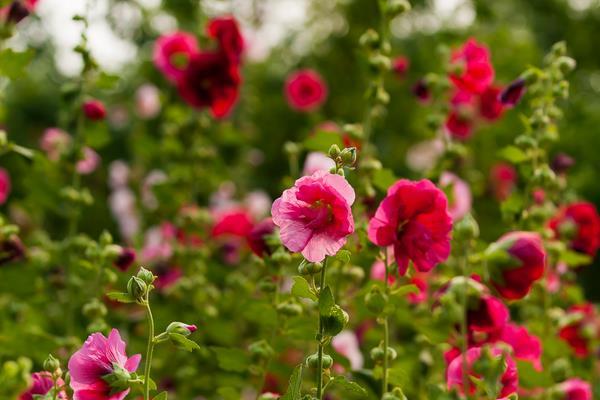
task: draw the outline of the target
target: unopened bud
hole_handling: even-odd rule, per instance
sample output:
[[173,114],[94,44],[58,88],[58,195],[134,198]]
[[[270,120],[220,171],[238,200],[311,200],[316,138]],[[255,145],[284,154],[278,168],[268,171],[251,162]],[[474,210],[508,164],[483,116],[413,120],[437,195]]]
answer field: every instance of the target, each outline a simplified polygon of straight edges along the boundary
[[341,151],[338,145],[334,144],[330,146],[328,153],[330,158],[334,159],[334,160],[340,155]]
[[180,322],[172,322],[167,326],[166,331],[168,333],[175,333],[180,334],[184,336],[189,336],[189,335],[197,330],[197,326],[195,325],[191,325]]
[[302,314],[302,309],[301,305],[298,304],[291,301],[287,301],[277,305],[277,311],[282,314],[290,317],[297,316],[301,314]]
[[573,58],[565,56],[562,56],[558,58],[557,62],[556,62],[558,67],[563,74],[565,74],[569,73],[574,70],[576,66],[576,62]]
[[152,284],[156,278],[152,272],[142,267],[141,267],[137,274],[137,277],[143,281],[148,285]]
[[43,366],[44,370],[49,372],[54,373],[60,369],[60,364],[59,360],[54,357],[53,355],[49,354],[45,361],[43,362]]
[[[306,362],[306,366],[310,368],[318,368],[319,365],[318,360],[319,358],[317,353],[316,353],[307,357]],[[323,369],[329,369],[333,365],[333,361],[332,357],[326,354],[322,354],[322,365]]]
[[365,303],[368,309],[374,314],[378,315],[382,313],[387,303],[387,297],[381,290],[377,285],[373,285],[370,290],[365,297]]
[[386,7],[386,13],[392,18],[397,16],[410,10],[412,5],[406,0],[389,0],[389,1]]
[[136,276],[130,278],[127,285],[127,290],[129,295],[137,301],[142,301],[146,295],[148,287],[144,280],[141,279]]
[[355,164],[357,157],[357,152],[355,147],[349,147],[351,148],[346,148],[342,150],[340,156],[345,166],[351,166]]
[[380,43],[380,36],[375,30],[371,29],[366,30],[361,36],[359,40],[360,45],[367,48],[371,49],[375,49],[379,47]]

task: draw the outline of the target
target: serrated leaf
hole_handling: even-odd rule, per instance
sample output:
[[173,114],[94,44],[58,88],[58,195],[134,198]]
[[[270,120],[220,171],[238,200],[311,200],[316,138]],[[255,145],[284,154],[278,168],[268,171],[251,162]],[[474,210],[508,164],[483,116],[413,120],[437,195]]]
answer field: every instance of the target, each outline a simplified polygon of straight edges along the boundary
[[112,300],[123,303],[131,303],[135,302],[135,298],[134,300],[128,293],[120,292],[111,292],[107,294],[107,297]]
[[167,391],[163,391],[153,398],[153,400],[167,400],[168,398],[168,393]]
[[177,345],[185,350],[190,352],[194,350],[199,350],[200,346],[195,342],[187,338],[183,335],[178,333],[169,333],[169,339],[171,339]]
[[218,364],[220,368],[227,371],[238,372],[242,372],[246,371],[249,366],[251,362],[250,357],[243,351],[239,349],[231,348],[215,347],[211,347],[211,349],[215,354],[217,358]]
[[319,131],[314,134],[308,137],[304,142],[304,146],[307,150],[314,151],[319,151],[327,153],[331,145],[335,144],[342,148],[344,147],[343,143],[339,134],[333,132],[323,131]]
[[373,177],[373,182],[374,186],[384,192],[387,192],[388,188],[395,183],[397,179],[394,174],[392,170],[384,168],[374,172]]
[[335,301],[330,287],[327,286],[321,290],[319,298],[319,312],[320,316],[325,317],[330,316],[334,306],[335,306]]
[[294,282],[291,291],[292,294],[298,297],[312,299],[310,300],[316,301],[318,300],[317,296],[310,290],[309,283],[302,276],[296,276],[292,278]]
[[498,156],[514,164],[517,164],[525,161],[529,159],[526,153],[517,147],[512,145],[503,148],[498,152]]
[[336,376],[328,383],[327,388],[332,386],[346,396],[350,396],[354,398],[367,398],[367,393],[365,389],[355,382],[349,381],[346,377],[342,376]]
[[285,394],[281,398],[280,400],[300,400],[301,396],[302,376],[303,364],[299,364],[293,371],[290,377],[288,388]]

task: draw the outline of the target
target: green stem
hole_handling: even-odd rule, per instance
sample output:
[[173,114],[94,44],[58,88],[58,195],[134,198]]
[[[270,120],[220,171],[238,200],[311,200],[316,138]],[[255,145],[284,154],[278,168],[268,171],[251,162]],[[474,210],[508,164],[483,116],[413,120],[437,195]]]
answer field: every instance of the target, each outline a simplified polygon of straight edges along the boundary
[[150,376],[153,353],[155,341],[154,340],[154,321],[148,297],[146,297],[145,305],[147,313],[149,328],[148,340],[147,347],[145,364],[144,373],[144,400],[150,400]]
[[[388,317],[386,312],[384,309],[383,322],[384,331],[383,346],[383,355],[382,388],[382,397],[388,390],[388,371],[389,363],[388,358],[389,336],[389,328]],[[389,293],[389,285],[388,254],[387,249],[384,249],[384,259],[385,277],[384,282],[386,295],[390,294]]]
[[462,364],[462,372],[463,392],[466,398],[470,399],[469,390],[468,365],[466,355],[468,348],[468,299],[467,295],[468,289],[468,263],[467,259],[468,255],[467,246],[465,242],[464,247],[464,253],[460,260],[461,266],[461,272],[463,276],[462,306],[463,310],[463,317],[461,321],[461,342]]
[[[318,354],[317,381],[317,399],[320,400],[322,399],[323,389],[323,354],[324,342],[323,338],[324,334],[324,327],[322,323],[320,313],[319,316],[319,329],[317,337],[318,343]],[[321,278],[320,283],[319,294],[324,289],[325,285],[325,275],[327,263],[327,256],[323,263],[323,267],[321,271]]]

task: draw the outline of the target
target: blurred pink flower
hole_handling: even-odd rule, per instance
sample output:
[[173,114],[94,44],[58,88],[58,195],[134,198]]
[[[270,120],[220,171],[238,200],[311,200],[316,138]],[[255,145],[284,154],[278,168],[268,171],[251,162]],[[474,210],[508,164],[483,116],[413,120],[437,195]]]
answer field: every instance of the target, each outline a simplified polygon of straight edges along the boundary
[[164,75],[170,81],[175,82],[182,77],[192,55],[198,53],[198,45],[195,37],[191,34],[184,32],[174,32],[174,33],[163,35],[156,40],[153,53],[153,61],[155,65]]
[[332,341],[332,346],[336,352],[344,356],[350,361],[351,369],[354,370],[360,370],[364,364],[364,358],[359,346],[359,342],[355,333],[350,330],[344,330],[334,337]]
[[305,112],[313,111],[322,105],[327,100],[328,90],[326,84],[317,72],[309,69],[295,71],[287,77],[285,84],[285,93],[288,104],[296,111]]
[[3,168],[0,167],[0,205],[5,203],[6,202],[11,191],[11,187],[12,187],[10,175],[9,176],[8,171]]
[[[33,395],[46,395],[54,386],[54,381],[50,372],[45,371],[41,372],[36,372],[31,375],[32,382],[29,388],[24,392],[20,395],[18,400],[33,400]],[[66,400],[68,399],[67,395],[64,390],[60,390],[57,395],[56,399],[61,400]],[[56,384],[60,387],[64,386],[64,381],[59,377]]]
[[153,84],[142,84],[137,90],[135,96],[135,106],[138,116],[143,119],[151,119],[158,115],[161,109],[161,103],[159,90]]
[[302,175],[311,175],[317,171],[323,171],[330,172],[331,168],[335,167],[335,162],[328,156],[321,152],[310,152],[306,157],[304,164]]
[[76,165],[76,169],[79,174],[86,175],[91,173],[95,171],[100,163],[101,159],[97,152],[92,149],[93,148],[88,147],[84,147],[82,151],[83,153],[83,158],[78,161]]
[[40,139],[40,147],[51,161],[57,161],[60,157],[67,149],[70,146],[72,139],[70,135],[64,131],[58,128],[49,128],[45,130]]
[[571,378],[559,384],[559,390],[564,396],[559,399],[564,400],[592,400],[593,396],[591,387],[590,383],[589,383],[578,378]]
[[470,212],[472,204],[472,197],[470,188],[467,183],[451,172],[443,172],[440,177],[439,185],[448,195],[448,210],[454,222],[455,222],[463,218],[466,214]]
[[92,99],[84,102],[82,106],[83,111],[85,115],[89,120],[96,121],[103,120],[106,116],[106,110],[104,104],[100,101],[96,99]]

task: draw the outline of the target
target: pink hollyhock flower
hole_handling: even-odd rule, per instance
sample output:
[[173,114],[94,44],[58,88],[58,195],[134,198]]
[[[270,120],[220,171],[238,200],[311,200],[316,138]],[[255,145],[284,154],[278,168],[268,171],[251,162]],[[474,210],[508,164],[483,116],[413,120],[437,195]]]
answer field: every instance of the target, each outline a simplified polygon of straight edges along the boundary
[[538,205],[542,205],[544,202],[546,198],[546,194],[544,190],[542,189],[534,189],[532,193],[532,198],[533,196],[534,202]]
[[122,271],[127,271],[131,265],[135,262],[136,256],[135,249],[129,248],[122,248],[121,252],[114,261],[114,265]]
[[467,314],[467,321],[469,330],[477,332],[489,333],[491,334],[501,332],[507,323],[510,317],[508,309],[504,303],[500,299],[488,294],[483,294],[474,304],[470,304]]
[[67,366],[71,377],[70,385],[74,392],[74,400],[89,400],[93,399],[122,400],[128,395],[130,389],[117,393],[111,393],[112,389],[103,378],[107,375],[114,372],[115,364],[131,373],[136,371],[141,359],[141,354],[128,357],[125,351],[126,343],[122,340],[118,330],[113,329],[107,339],[102,333],[94,333],[88,337],[82,348],[72,355]]
[[495,86],[488,86],[481,94],[479,98],[479,114],[484,118],[489,121],[494,121],[500,118],[504,112],[504,106],[499,100],[501,89]]
[[303,175],[311,175],[317,171],[324,171],[328,172],[335,166],[335,162],[328,156],[321,152],[310,152],[305,159],[303,171]]
[[597,338],[600,334],[599,329],[596,325],[596,314],[594,306],[590,303],[578,305],[570,307],[567,313],[567,323],[563,325],[559,332],[559,337],[569,344],[577,357],[584,358],[590,355],[591,351],[590,347],[591,341]]
[[178,78],[177,85],[180,96],[190,105],[197,109],[210,108],[212,115],[216,118],[224,118],[230,113],[238,98],[241,79],[237,65],[232,65],[224,54],[217,52],[202,52],[190,56],[189,62],[182,76]]
[[499,102],[505,107],[510,108],[514,107],[521,99],[525,92],[526,88],[526,83],[524,79],[518,78],[503,89],[500,93],[498,97]]
[[214,223],[211,232],[211,236],[214,237],[225,236],[223,235],[238,237],[246,237],[253,227],[253,221],[251,216],[245,209],[237,208],[234,208],[220,211],[214,213]]
[[223,17],[212,19],[207,26],[207,35],[218,40],[220,51],[222,51],[230,62],[235,65],[240,64],[241,58],[244,48],[244,41],[239,29],[237,22],[233,17],[227,16],[228,17]]
[[529,292],[534,282],[538,280],[543,276],[546,260],[546,253],[540,236],[536,233],[516,231],[505,234],[495,243],[491,245],[488,251],[492,254],[497,254],[501,258],[497,261],[490,260],[489,264],[492,270],[491,281],[493,285],[504,298],[512,300],[524,298]]
[[161,109],[160,93],[157,87],[151,84],[142,84],[137,90],[135,94],[135,108],[139,117],[145,119],[151,119],[158,115]]
[[295,72],[288,76],[285,83],[285,93],[287,101],[291,108],[297,111],[305,112],[312,111],[321,106],[326,100],[328,92],[327,86],[321,77],[316,71],[306,69]]
[[267,218],[253,226],[246,236],[247,242],[250,248],[258,257],[263,257],[271,254],[271,250],[266,242],[266,237],[274,233],[275,229],[275,225],[271,218]]
[[353,189],[345,179],[339,175],[317,170],[313,175],[299,178],[293,187],[284,191],[281,197],[274,201],[272,208],[273,222],[280,227],[281,240],[285,247],[294,252],[300,252],[309,262],[322,262],[326,255],[333,256],[346,244],[346,237],[354,231],[354,222],[351,210],[351,206],[355,199],[355,194]]
[[[370,275],[370,279],[380,281],[385,281],[385,266],[384,261],[380,260],[376,260],[371,266]],[[396,277],[392,274],[388,274],[388,282],[390,285],[395,283]]]
[[471,37],[461,48],[454,51],[451,57],[451,64],[456,70],[449,75],[451,80],[457,88],[475,94],[481,94],[494,81],[494,70],[491,63],[489,51],[485,46],[478,43]]
[[368,238],[374,244],[382,247],[393,246],[395,258],[398,265],[400,275],[404,275],[411,260],[417,270],[423,272],[429,271],[439,263],[444,261],[448,258],[450,251],[450,235],[452,228],[452,221],[447,208],[447,200],[445,194],[429,180],[413,181],[402,179],[391,186],[368,225]]
[[173,254],[173,248],[172,243],[173,237],[169,237],[168,233],[161,227],[154,226],[148,230],[145,235],[144,246],[141,253],[141,258],[143,262],[160,261],[168,260]]
[[410,65],[410,61],[407,57],[401,56],[397,56],[392,62],[392,70],[396,75],[397,77],[401,78],[405,77]]
[[10,176],[8,173],[5,169],[0,167],[0,205],[5,203],[6,202],[11,191],[11,187],[12,187]]
[[40,147],[51,161],[57,161],[63,153],[64,154],[70,145],[72,140],[69,134],[58,128],[47,128],[40,139]]
[[513,166],[504,162],[498,162],[490,169],[490,179],[494,195],[498,201],[506,200],[512,192],[516,184],[517,178],[517,172]]
[[[464,387],[468,387],[470,396],[477,394],[476,386],[470,381],[467,383],[463,383],[463,359],[466,358],[468,376],[477,379],[483,378],[475,372],[475,365],[483,354],[482,348],[476,347],[467,350],[466,354],[462,354],[453,359],[448,366],[446,375],[447,385],[449,390],[456,389],[460,394],[464,394]],[[509,354],[504,354],[502,350],[498,348],[491,348],[491,355],[496,358],[500,358],[504,355],[506,365],[504,371],[499,380],[499,391],[497,399],[504,399],[517,392],[518,386],[518,372],[515,363]]]
[[576,202],[564,207],[560,209],[558,213],[549,223],[550,228],[553,230],[556,237],[567,240],[571,248],[576,251],[587,254],[594,258],[600,245],[600,217],[594,205],[588,202]]
[[425,278],[428,274],[420,274],[418,273],[410,279],[409,283],[415,285],[418,291],[417,293],[409,293],[407,296],[409,303],[413,304],[417,304],[426,303],[428,296],[428,288],[429,286]]
[[[54,387],[54,381],[50,372],[44,371],[42,372],[38,372],[31,375],[32,382],[29,388],[19,396],[18,400],[33,400],[33,395],[47,395]],[[60,390],[57,394],[56,399],[61,400],[67,400],[68,398],[64,390]],[[61,378],[58,378],[57,383],[59,388],[63,387],[65,383]]]
[[191,57],[199,51],[196,39],[193,35],[185,32],[175,32],[167,35],[163,35],[156,40],[153,53],[153,61],[156,67],[163,73],[166,78],[172,82],[176,82],[182,77]]
[[84,102],[82,106],[83,111],[86,117],[90,120],[94,121],[103,120],[106,116],[106,110],[104,104],[100,101],[95,99],[91,99]]
[[360,370],[364,364],[364,358],[362,353],[360,350],[358,339],[355,333],[349,330],[344,330],[334,337],[332,341],[332,346],[336,352],[342,355],[348,359],[352,370]]
[[439,185],[448,195],[448,210],[454,222],[461,220],[466,214],[470,212],[472,204],[472,197],[470,188],[467,183],[451,172],[443,172],[440,177]]
[[562,394],[561,400],[592,400],[593,396],[591,387],[590,383],[587,382],[578,378],[571,378],[559,384],[559,390]]
[[445,150],[445,145],[441,139],[432,139],[434,140],[429,140],[418,143],[409,148],[406,155],[406,164],[413,170],[419,172],[424,172],[434,167],[438,160]]
[[169,289],[179,281],[183,275],[183,272],[180,267],[176,266],[171,266],[165,262],[161,262],[153,267],[152,271],[157,278],[153,284],[155,285],[157,289],[163,291]]
[[83,151],[83,158],[79,160],[76,164],[76,169],[79,174],[86,175],[91,173],[95,171],[100,163],[101,159],[97,152],[95,152],[92,148],[88,147],[84,147],[82,151]]
[[542,351],[542,347],[540,339],[536,336],[528,332],[526,328],[509,323],[504,326],[498,337],[498,340],[506,343],[511,346],[513,350],[513,354],[515,358],[531,362],[534,367],[537,371],[542,371],[541,357]]
[[38,0],[13,0],[10,4],[4,7],[0,8],[0,18],[3,22],[8,23],[18,23],[32,13],[33,13],[38,2]]
[[268,194],[264,191],[260,190],[256,190],[248,193],[244,198],[243,203],[248,212],[251,216],[256,219],[260,219],[270,214],[270,210],[272,205],[272,200]]

